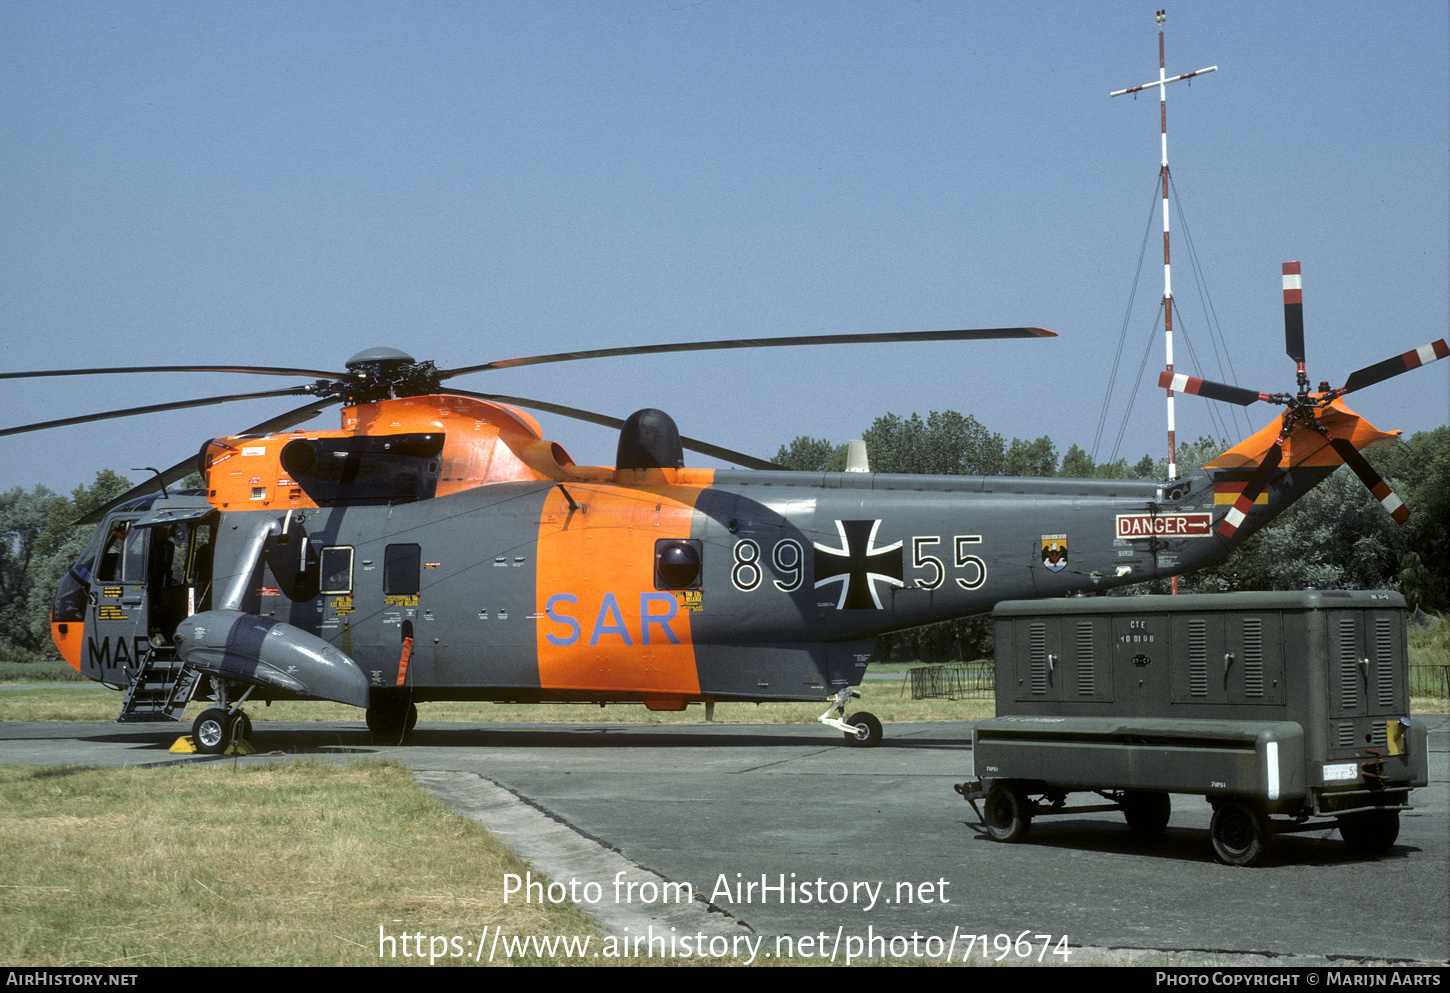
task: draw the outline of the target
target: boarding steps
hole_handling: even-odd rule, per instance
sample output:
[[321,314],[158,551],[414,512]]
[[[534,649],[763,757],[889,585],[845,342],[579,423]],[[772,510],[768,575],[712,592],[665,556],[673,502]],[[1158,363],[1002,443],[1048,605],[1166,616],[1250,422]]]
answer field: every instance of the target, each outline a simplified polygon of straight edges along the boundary
[[201,676],[201,672],[175,656],[174,647],[154,648],[143,658],[141,667],[127,691],[118,722],[127,723],[178,721],[191,700]]

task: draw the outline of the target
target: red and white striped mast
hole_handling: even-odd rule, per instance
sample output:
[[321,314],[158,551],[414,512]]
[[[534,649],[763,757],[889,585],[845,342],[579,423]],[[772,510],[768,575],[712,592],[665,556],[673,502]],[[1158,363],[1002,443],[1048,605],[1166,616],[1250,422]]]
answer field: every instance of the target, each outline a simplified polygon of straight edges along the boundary
[[[1166,105],[1166,88],[1168,83],[1185,80],[1216,71],[1217,65],[1166,79],[1165,69],[1163,24],[1166,18],[1166,10],[1159,10],[1156,15],[1159,28],[1160,73],[1157,81],[1109,93],[1111,97],[1138,92],[1157,86],[1160,94],[1161,142],[1161,157],[1160,176],[1162,192],[1164,296],[1166,367],[1169,374],[1173,372],[1172,299],[1169,242],[1169,172],[1167,146]],[[1175,434],[1174,393],[1170,388],[1167,393],[1168,455],[1168,478],[1172,480],[1177,478]]]

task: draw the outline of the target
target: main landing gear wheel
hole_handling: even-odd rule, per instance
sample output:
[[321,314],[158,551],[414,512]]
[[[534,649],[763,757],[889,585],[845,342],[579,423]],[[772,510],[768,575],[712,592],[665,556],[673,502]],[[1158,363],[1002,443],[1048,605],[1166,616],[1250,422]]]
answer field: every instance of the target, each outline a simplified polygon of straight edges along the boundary
[[1358,854],[1375,857],[1385,854],[1393,847],[1399,832],[1399,812],[1392,811],[1369,811],[1341,816],[1337,821],[1340,834],[1345,843]]
[[224,710],[216,708],[204,710],[197,718],[193,725],[193,742],[197,751],[204,754],[223,754],[235,738],[236,726],[240,723]]
[[1030,806],[1025,793],[1021,789],[997,783],[990,788],[985,799],[984,818],[988,832],[995,840],[1010,843],[1020,841],[1027,835],[1031,822]]
[[1158,835],[1167,827],[1171,814],[1171,803],[1169,794],[1159,791],[1128,791],[1121,797],[1121,806],[1130,831],[1137,836],[1144,838]]
[[855,732],[844,732],[847,743],[853,747],[874,747],[880,744],[883,737],[883,730],[880,721],[872,714],[868,712],[859,712],[849,717],[846,722],[856,728]]
[[411,732],[417,723],[418,715],[416,705],[403,701],[383,700],[366,709],[366,723],[372,733],[381,737],[396,737]]
[[1211,840],[1216,858],[1223,864],[1235,866],[1251,866],[1261,861],[1265,856],[1271,836],[1267,814],[1255,804],[1244,800],[1230,799],[1215,806],[1210,827]]

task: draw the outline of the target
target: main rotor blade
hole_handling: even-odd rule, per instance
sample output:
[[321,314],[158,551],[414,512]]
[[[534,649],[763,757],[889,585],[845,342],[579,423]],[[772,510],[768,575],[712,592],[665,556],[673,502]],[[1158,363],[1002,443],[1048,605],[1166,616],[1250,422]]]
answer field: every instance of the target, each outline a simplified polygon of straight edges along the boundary
[[1347,438],[1332,438],[1332,444],[1335,450],[1345,462],[1356,474],[1396,522],[1403,525],[1410,516],[1410,509],[1402,503],[1391,488]]
[[1160,373],[1159,382],[1160,387],[1178,392],[1192,394],[1245,406],[1261,400],[1273,401],[1273,395],[1176,373],[1171,373],[1166,370]]
[[1039,327],[1006,328],[823,335],[721,340],[702,342],[683,342],[644,346],[630,346],[561,353],[497,361],[439,372],[440,378],[445,379],[487,370],[606,357],[726,349],[877,343],[1047,337],[1055,337],[1056,333]]
[[[164,486],[181,481],[193,472],[201,471],[198,452],[136,486],[104,505],[94,509],[74,522],[73,526],[97,524],[114,508],[145,494],[158,491]],[[316,401],[258,424],[240,433],[244,435],[270,434],[285,430],[311,419],[327,406],[337,402],[331,398]]]
[[[543,411],[611,428],[617,430],[623,427],[624,421],[615,417],[548,402],[510,396],[453,390],[449,392],[453,394]],[[683,448],[749,468],[765,470],[781,470],[781,466],[771,462],[682,435],[680,439]]]
[[243,431],[240,435],[251,435],[274,434],[288,429],[312,419],[327,407],[340,402],[338,398],[329,397],[317,400],[288,412],[269,419]]
[[70,370],[48,370],[21,372],[0,373],[0,379],[9,379],[168,372],[236,373],[298,377],[323,378],[335,380],[340,379],[354,381],[360,378],[352,374],[328,371],[277,367],[245,366],[152,366],[112,367]]
[[294,387],[281,390],[211,397],[102,412],[38,423],[0,430],[0,437],[46,429],[117,418],[218,404],[233,401],[305,394],[309,392],[309,387]]
[[1265,488],[1274,472],[1278,469],[1283,450],[1281,441],[1277,443],[1267,452],[1257,471],[1252,476],[1220,525],[1219,534],[1225,537],[1232,537],[1243,522],[1258,496]]
[[1363,368],[1351,374],[1341,392],[1346,393],[1353,392],[1450,355],[1450,346],[1445,339],[1440,339],[1413,350]]

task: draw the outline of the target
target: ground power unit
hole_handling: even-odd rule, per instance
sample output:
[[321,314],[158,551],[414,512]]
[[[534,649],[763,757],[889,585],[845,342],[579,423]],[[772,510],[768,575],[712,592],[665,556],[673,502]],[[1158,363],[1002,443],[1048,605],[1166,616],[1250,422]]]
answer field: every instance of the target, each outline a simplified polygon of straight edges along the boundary
[[[1398,836],[1400,810],[1409,809],[1411,788],[1428,785],[1427,729],[1410,718],[1405,602],[1398,593],[1382,591],[1294,591],[1181,596],[1105,597],[1003,602],[994,611],[997,716],[974,727],[972,781],[956,785],[996,840],[1011,842],[1025,838],[1034,817],[1120,810],[1132,831],[1146,837],[1163,831],[1171,816],[1170,794],[1202,795],[1213,807],[1210,832],[1215,858],[1230,865],[1252,865],[1263,859],[1274,833],[1321,828],[1332,818],[1348,846],[1371,857],[1389,851]],[[1097,794],[1088,804],[1068,805],[1073,793]]]

